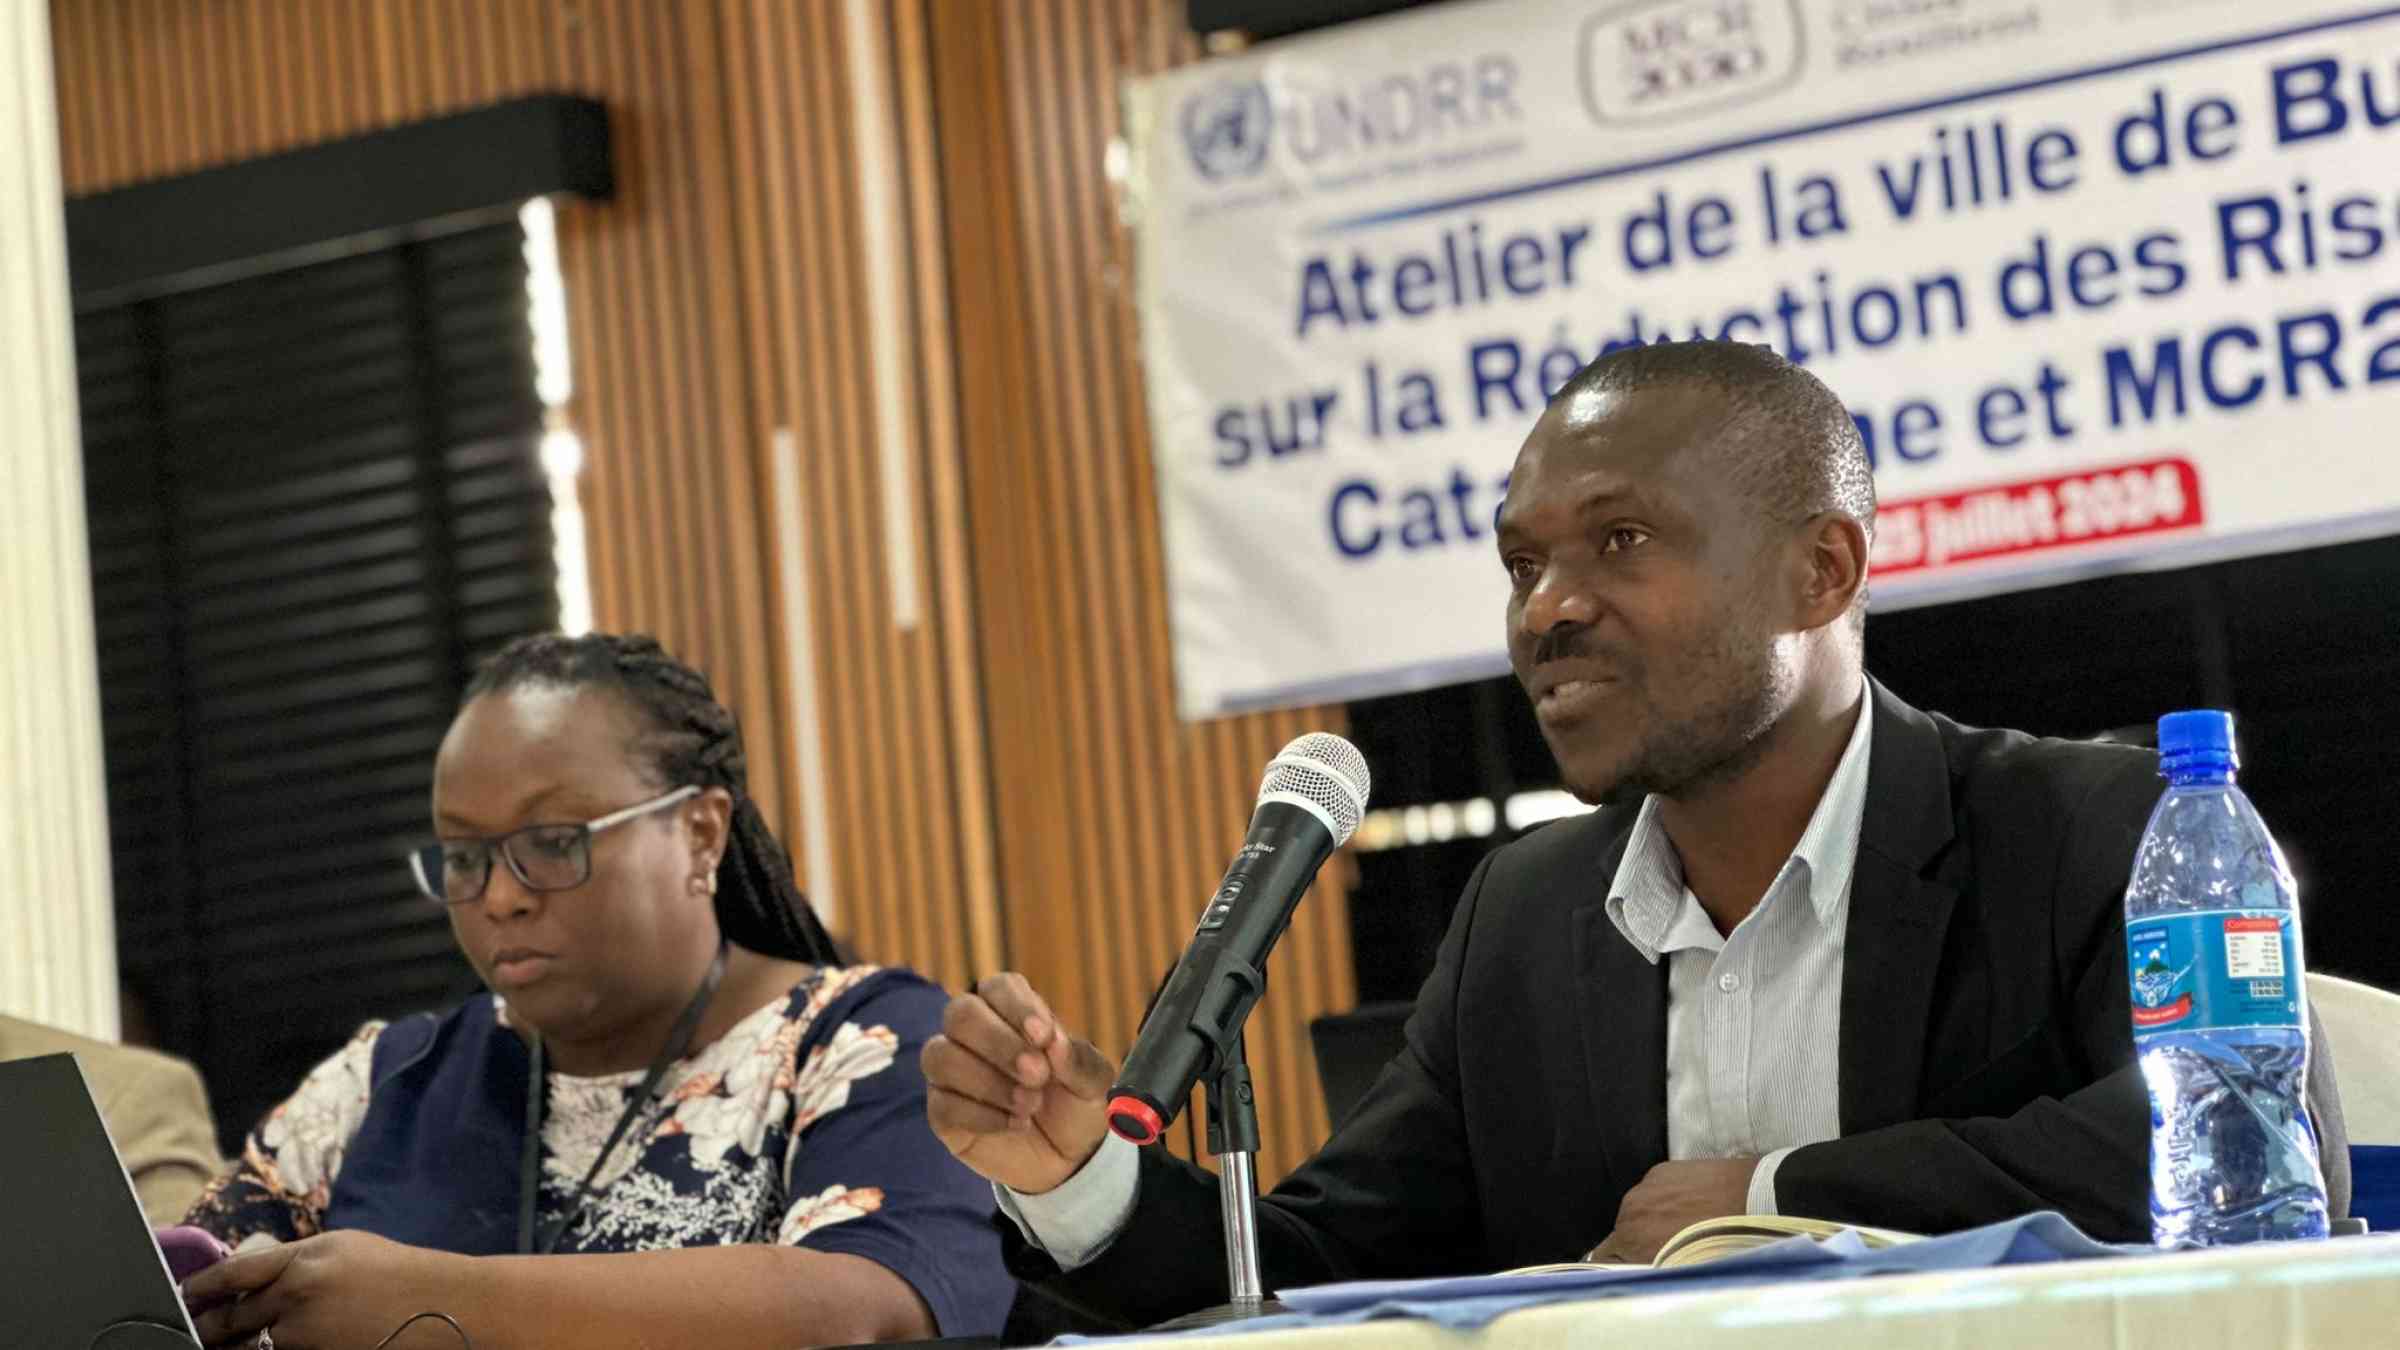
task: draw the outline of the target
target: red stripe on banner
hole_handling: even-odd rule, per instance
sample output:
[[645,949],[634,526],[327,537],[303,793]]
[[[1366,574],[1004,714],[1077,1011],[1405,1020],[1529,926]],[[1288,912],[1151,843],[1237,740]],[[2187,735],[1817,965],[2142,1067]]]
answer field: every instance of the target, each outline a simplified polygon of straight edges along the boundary
[[2197,471],[2187,459],[2167,458],[2074,474],[1985,487],[1955,494],[1879,504],[1871,566],[1882,577],[2078,547],[2098,542],[2195,528],[2205,521]]

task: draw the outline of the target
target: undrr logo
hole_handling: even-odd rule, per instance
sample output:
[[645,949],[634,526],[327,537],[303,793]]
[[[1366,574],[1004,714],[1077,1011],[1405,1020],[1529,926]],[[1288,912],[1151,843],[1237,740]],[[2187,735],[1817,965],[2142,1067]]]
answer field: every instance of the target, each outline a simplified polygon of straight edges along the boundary
[[1263,166],[1269,146],[1273,113],[1265,85],[1256,79],[1224,82],[1186,98],[1180,111],[1180,128],[1192,163],[1202,177],[1214,181],[1253,174]]
[[1594,120],[1605,123],[1668,119],[1758,98],[1792,84],[1801,71],[1802,31],[1796,0],[1643,0],[1599,14],[1586,22],[1581,35],[1580,65],[1585,104]]

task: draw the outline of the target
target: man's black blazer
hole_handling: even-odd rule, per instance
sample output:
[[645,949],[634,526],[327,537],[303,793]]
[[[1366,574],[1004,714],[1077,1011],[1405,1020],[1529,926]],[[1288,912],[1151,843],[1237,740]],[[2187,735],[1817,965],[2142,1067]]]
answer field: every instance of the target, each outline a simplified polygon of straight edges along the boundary
[[[2163,786],[2151,751],[1968,728],[1918,710],[1871,683],[1876,701],[1865,808],[1847,918],[1838,1051],[1840,1138],[1794,1150],[1775,1179],[1781,1212],[1935,1233],[2053,1208],[2101,1239],[2146,1240],[2148,1111],[2130,1040],[2122,897],[2137,843]],[[1607,919],[1603,904],[1636,815],[1621,806],[1550,825],[1489,855],[1473,874],[1407,1026],[1405,1046],[1325,1148],[1259,1203],[1262,1261],[1269,1290],[1334,1280],[1485,1271],[1579,1257],[1611,1231],[1622,1196],[1667,1155],[1665,1069],[1666,965],[1646,962]],[[1221,1229],[1212,1176],[1157,1149],[1145,1149],[1133,1222],[1098,1259],[1066,1275],[1009,1232],[1012,1263],[1063,1301],[1128,1323],[1151,1323],[1225,1300]],[[2348,1208],[2346,1141],[2321,1033],[2309,1085],[2337,1215]]]

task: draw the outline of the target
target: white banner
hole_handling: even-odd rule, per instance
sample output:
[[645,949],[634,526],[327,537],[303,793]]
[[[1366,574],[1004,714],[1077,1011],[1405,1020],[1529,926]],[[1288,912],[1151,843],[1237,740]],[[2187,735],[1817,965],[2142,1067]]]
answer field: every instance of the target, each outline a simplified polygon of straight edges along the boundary
[[1697,334],[1767,342],[1820,375],[1851,406],[1874,457],[1882,513],[1873,557],[1878,608],[2392,532],[2400,517],[2400,6],[2202,0],[1461,0],[1185,68],[1128,87],[1132,196],[1140,224],[1140,298],[1182,708],[1187,717],[1363,696],[1502,672],[1505,582],[1489,533],[1513,454],[1551,389],[1612,345]]

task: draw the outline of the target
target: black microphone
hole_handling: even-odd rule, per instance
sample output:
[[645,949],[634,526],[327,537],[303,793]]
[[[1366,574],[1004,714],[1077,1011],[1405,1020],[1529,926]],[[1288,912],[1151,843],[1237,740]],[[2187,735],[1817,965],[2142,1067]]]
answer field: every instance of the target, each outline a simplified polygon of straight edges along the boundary
[[1362,819],[1370,783],[1366,760],[1354,746],[1339,736],[1318,732],[1300,736],[1276,754],[1263,779],[1249,833],[1205,908],[1192,940],[1150,1011],[1111,1091],[1108,1110],[1112,1130],[1138,1145],[1156,1142],[1187,1102],[1194,1084],[1219,1069],[1263,990],[1264,964],[1324,859],[1349,838]]

